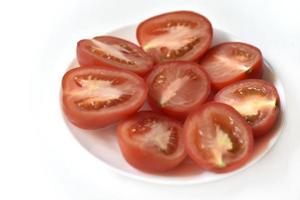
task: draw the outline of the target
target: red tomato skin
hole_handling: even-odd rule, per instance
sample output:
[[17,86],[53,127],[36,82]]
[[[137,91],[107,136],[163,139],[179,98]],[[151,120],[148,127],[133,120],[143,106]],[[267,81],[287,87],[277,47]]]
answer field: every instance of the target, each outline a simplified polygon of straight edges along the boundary
[[94,66],[98,66],[102,67],[103,66],[115,68],[125,70],[131,71],[143,77],[147,75],[151,70],[154,64],[152,58],[145,53],[142,48],[126,40],[120,39],[122,38],[117,38],[110,36],[100,36],[93,38],[95,39],[100,38],[111,38],[115,40],[119,40],[121,42],[128,43],[133,46],[134,46],[140,50],[148,60],[147,69],[141,69],[131,70],[123,68],[120,67],[115,64],[108,62],[103,61],[105,60],[98,59],[86,50],[83,47],[84,44],[86,40],[85,39],[78,41],[76,50],[77,60],[80,65],[80,66],[85,67]]
[[211,56],[216,50],[218,48],[225,45],[237,44],[241,44],[257,50],[259,53],[260,58],[257,63],[253,65],[251,72],[243,73],[242,73],[238,76],[235,77],[230,80],[226,81],[214,82],[212,80],[212,88],[217,91],[228,85],[229,85],[241,80],[255,78],[259,79],[262,78],[264,69],[263,68],[263,59],[261,51],[256,47],[246,43],[238,42],[225,42],[214,46],[205,53],[204,56],[199,59],[198,62],[200,65],[201,66],[205,58]]
[[[206,52],[208,50],[212,43],[213,33],[213,28],[210,21],[204,16],[198,13],[190,11],[180,10],[182,11],[175,11],[162,14],[149,18],[142,22],[138,25],[136,33],[136,37],[141,47],[143,43],[141,37],[141,27],[142,27],[146,24],[155,19],[169,15],[176,14],[195,15],[202,17],[206,22],[208,25],[209,23],[209,34],[210,36],[209,41],[206,47],[204,48],[196,54],[190,59],[189,60],[185,60],[179,59],[178,62],[179,60],[186,61],[196,61],[202,57]],[[167,62],[165,61],[158,61],[154,59],[155,64],[163,62]]]
[[97,113],[91,114],[86,114],[73,108],[75,106],[71,106],[72,102],[72,99],[69,99],[67,95],[64,94],[64,89],[68,83],[68,79],[76,70],[80,68],[80,67],[75,68],[68,71],[64,74],[62,81],[62,98],[61,96],[62,108],[65,115],[70,122],[76,126],[82,129],[92,130],[99,129],[119,121],[132,115],[138,111],[143,105],[147,98],[148,89],[143,79],[135,74],[135,73],[123,70],[104,66],[102,67],[97,66],[95,67],[86,67],[92,70],[96,70],[100,68],[129,74],[129,75],[134,77],[139,80],[142,88],[144,88],[144,92],[142,97],[139,102],[135,105],[129,108],[123,112],[117,113],[110,113],[104,114],[99,117]]
[[[162,157],[158,154],[154,154],[150,151],[147,151],[129,143],[126,140],[125,134],[123,134],[123,129],[122,127],[125,122],[126,124],[126,120],[124,120],[119,123],[116,130],[117,134],[118,142],[122,153],[127,162],[134,167],[142,171],[153,173],[160,172],[168,171],[174,168],[180,164],[186,157],[186,153],[185,151],[179,156],[175,159],[170,160],[166,159],[162,159]],[[144,113],[154,113],[156,112],[148,111],[143,111],[137,114]],[[177,122],[178,126],[182,126],[181,123]],[[161,115],[158,113],[156,113],[156,115]],[[165,118],[167,117],[162,116]]]
[[[253,131],[254,138],[257,139],[269,133],[269,132],[273,127],[275,125],[280,113],[280,109],[279,108],[275,108],[277,109],[272,110],[271,114],[266,117],[263,121],[263,123],[259,123],[252,126],[251,127]],[[265,85],[271,89],[274,94],[278,105],[280,104],[280,100],[278,92],[274,85],[271,84],[263,80],[255,79],[247,79],[239,82],[237,82],[237,84],[239,83],[251,81],[255,81]],[[215,95],[214,100],[218,102],[221,102],[221,97],[223,92],[231,88],[232,86],[233,85],[228,85],[221,90]]]
[[[207,91],[205,92],[204,96],[201,101],[197,102],[198,103],[191,107],[190,106],[189,110],[182,111],[175,108],[161,107],[151,96],[149,91],[148,97],[148,103],[151,108],[156,111],[159,112],[163,113],[171,117],[179,120],[183,120],[186,119],[186,118],[190,112],[200,107],[203,103],[207,101],[211,93],[211,83],[209,78],[206,72],[200,68],[205,77],[203,78],[207,79],[208,85]],[[168,62],[163,62],[155,66],[156,69],[159,65],[163,65],[169,63],[174,63],[181,64],[183,65],[187,63],[187,61],[172,61]],[[150,90],[150,85],[149,87],[151,77],[148,77],[152,74],[150,73],[147,78],[146,81],[148,85],[149,90]],[[196,65],[198,64],[194,63],[192,63]]]
[[[233,171],[242,167],[248,162],[251,160],[254,150],[254,141],[251,127],[248,124],[236,110],[226,104],[215,102],[210,102],[205,104],[201,106],[201,108],[195,111],[188,116],[184,124],[184,128],[183,128],[185,140],[185,149],[187,153],[187,154],[197,165],[203,169],[217,173],[227,173]],[[203,162],[203,160],[198,158],[198,157],[194,152],[193,148],[189,141],[190,134],[189,133],[190,128],[191,130],[192,124],[191,126],[193,116],[196,115],[201,112],[208,106],[212,105],[213,104],[217,105],[220,104],[224,107],[234,116],[241,119],[243,123],[247,130],[249,141],[249,145],[247,150],[247,154],[244,158],[237,162],[229,165],[223,168],[218,168],[212,165],[206,164],[208,163]]]
[[205,102],[206,103],[213,101],[214,101],[214,98],[217,92],[216,90],[212,89],[211,89],[210,93],[209,93],[207,98]]

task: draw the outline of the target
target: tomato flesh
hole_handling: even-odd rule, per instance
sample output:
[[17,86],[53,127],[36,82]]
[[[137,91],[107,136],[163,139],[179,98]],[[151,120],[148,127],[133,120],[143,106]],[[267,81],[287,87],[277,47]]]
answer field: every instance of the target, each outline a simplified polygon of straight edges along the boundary
[[206,71],[212,82],[213,87],[218,90],[230,84],[243,79],[252,78],[261,78],[263,71],[262,65],[263,67],[262,55],[259,49],[251,45],[243,43],[237,42],[227,42],[215,46],[209,50],[201,60],[199,60],[199,63],[205,71]]
[[150,74],[148,77],[147,82],[149,90],[148,99],[150,105],[156,109],[162,111],[166,114],[180,119],[184,118],[193,110],[200,106],[207,98],[210,92],[210,82],[208,77],[205,72],[202,71],[199,66],[195,63],[184,61],[170,61],[172,62],[167,62],[156,65],[154,70]]
[[147,89],[143,80],[135,74],[129,72],[103,67],[79,67],[69,71],[64,75],[62,83],[63,103],[63,108],[67,117],[72,123],[81,128],[90,129],[94,129],[103,127],[124,118],[137,111],[144,103],[147,93]]
[[77,57],[78,61],[81,66],[106,66],[119,68],[131,71],[143,76],[152,69],[153,63],[152,59],[141,49],[136,45],[128,41],[119,38],[108,36],[101,36],[90,39],[84,39],[79,41],[77,45]]
[[251,128],[245,121],[240,114],[231,107],[225,104],[214,102],[206,103],[198,110],[189,116],[184,124],[185,144],[186,150],[190,157],[201,167],[208,170],[220,173],[225,172],[229,172],[242,166],[250,159],[253,149],[253,137]]
[[183,137],[182,132],[182,127],[180,123],[156,113],[148,111],[143,111],[120,123],[117,128],[118,139],[122,153],[126,160],[134,167],[140,170],[153,172],[170,170],[179,164],[186,156],[184,149]]
[[179,11],[175,12],[172,12],[153,17],[139,24],[137,31],[137,38],[140,44],[145,51],[152,56],[156,63],[164,61],[180,60],[191,61],[195,60],[201,57],[210,46],[212,39],[212,27],[210,22],[203,16],[197,13],[186,11]]
[[253,79],[248,79],[235,83],[224,88],[217,93],[215,97],[215,101],[225,103],[231,106],[237,110],[245,119],[251,126],[253,130],[255,137],[259,137],[267,134],[269,130],[273,127],[278,117],[279,111],[279,96],[276,89],[272,84],[267,82],[263,80]]

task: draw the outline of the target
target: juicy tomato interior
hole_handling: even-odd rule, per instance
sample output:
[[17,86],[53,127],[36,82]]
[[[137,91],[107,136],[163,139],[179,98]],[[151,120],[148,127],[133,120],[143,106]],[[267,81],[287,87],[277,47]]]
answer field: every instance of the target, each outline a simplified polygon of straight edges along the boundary
[[[142,79],[132,73],[105,68],[95,67],[86,67],[84,68],[76,68],[66,73],[63,79],[63,104],[64,110],[68,118],[76,125],[83,128],[98,128],[113,122],[137,110],[144,102],[147,92],[146,88]],[[118,116],[111,116],[114,114],[118,114]]]
[[74,82],[77,87],[75,87],[67,94],[74,99],[74,103],[82,110],[95,110],[105,109],[116,106],[125,102],[131,98],[134,93],[135,92],[129,89],[134,84],[126,82],[127,80],[123,78],[117,77],[112,77],[99,74],[93,74],[89,75],[80,75],[74,77]]
[[202,56],[209,47],[212,39],[212,27],[209,21],[203,16],[196,13],[185,11],[168,13],[153,17],[141,23],[137,29],[137,37],[139,42],[143,49],[153,57],[156,62],[172,60],[194,60]]
[[179,131],[176,127],[170,127],[167,123],[162,121],[158,123],[158,118],[156,117],[150,117],[148,118],[142,119],[138,121],[130,127],[130,131],[129,135],[131,139],[143,145],[153,149],[155,151],[162,154],[167,155],[174,153],[176,151],[178,144],[178,140],[177,142]]
[[134,44],[128,41],[119,38],[108,36],[102,36],[100,37],[96,37],[92,39],[85,39],[78,42],[77,49],[77,55],[78,61],[81,66],[103,66],[103,65],[125,69],[132,71],[140,75],[144,75],[152,68],[153,62],[151,58],[140,48]]
[[136,168],[147,171],[162,171],[170,169],[176,166],[184,159],[185,155],[183,144],[182,128],[180,123],[155,113],[148,111],[142,111],[131,118],[119,124],[117,129],[118,137],[122,152],[127,161]]
[[232,42],[227,43],[223,43],[216,46],[209,50],[205,56],[199,61],[200,64],[209,76],[215,89],[220,89],[229,84],[243,79],[260,77],[262,74],[262,55],[259,49],[253,46],[244,43]]
[[208,96],[210,92],[210,82],[206,74],[202,71],[198,65],[190,62],[180,61],[169,62],[160,64],[156,66],[155,70],[152,71],[147,80],[149,89],[149,99],[154,102],[149,105],[155,106],[159,109],[172,116],[177,117],[186,117],[189,113],[191,111],[200,105],[205,101]]
[[243,165],[249,158],[253,148],[252,132],[250,127],[236,111],[230,107],[224,104],[214,102],[203,105],[199,111],[190,116],[185,123],[184,129],[186,140],[186,145],[187,151],[193,160],[203,168],[217,172],[226,172],[231,171]]
[[250,79],[248,80],[244,80],[228,86],[223,89],[215,96],[215,100],[230,105],[238,111],[252,127],[254,132],[254,136],[259,136],[263,135],[268,132],[270,128],[272,128],[276,120],[278,112],[279,101],[279,97],[275,87],[266,81],[254,79]]

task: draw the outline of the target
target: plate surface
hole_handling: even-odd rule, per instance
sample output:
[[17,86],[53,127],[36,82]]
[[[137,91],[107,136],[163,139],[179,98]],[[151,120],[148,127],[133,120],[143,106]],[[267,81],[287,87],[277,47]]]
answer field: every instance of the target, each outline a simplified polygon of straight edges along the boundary
[[[268,135],[260,139],[256,142],[254,155],[251,161],[243,167],[231,173],[219,174],[212,173],[202,170],[198,167],[188,158],[174,170],[165,173],[151,174],[139,171],[129,165],[122,156],[116,140],[115,129],[115,125],[110,126],[102,129],[91,131],[80,129],[74,126],[63,116],[69,130],[66,130],[66,134],[71,133],[82,146],[92,154],[101,162],[116,172],[135,179],[165,184],[178,184],[180,185],[198,183],[206,183],[218,180],[223,179],[246,169],[251,166],[266,155],[267,153],[277,141],[283,129],[285,112],[285,98],[283,86],[271,65],[265,60],[264,63],[264,79],[273,83],[278,90],[281,101],[281,114],[276,125]],[[114,30],[106,34],[123,38],[136,43],[135,33],[136,25],[131,25]],[[227,41],[241,41],[235,36],[218,29],[214,29],[214,36],[213,45]],[[68,66],[71,68],[77,65],[76,59]],[[143,110],[148,109],[148,105],[144,105]],[[61,93],[58,90],[57,94]]]

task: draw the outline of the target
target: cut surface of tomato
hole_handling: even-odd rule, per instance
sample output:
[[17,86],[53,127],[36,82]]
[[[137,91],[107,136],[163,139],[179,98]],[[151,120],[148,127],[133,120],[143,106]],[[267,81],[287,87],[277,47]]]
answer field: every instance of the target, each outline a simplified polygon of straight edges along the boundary
[[103,67],[78,67],[67,72],[64,76],[62,82],[62,97],[63,109],[65,114],[69,120],[71,122],[78,127],[86,129],[96,129],[110,124],[126,117],[137,111],[144,103],[147,96],[147,88],[142,78],[133,73],[127,71]]
[[253,137],[251,128],[237,111],[228,105],[216,102],[211,102],[201,106],[201,108],[190,115],[186,120],[184,126],[185,144],[186,150],[190,157],[201,167],[208,170],[220,173],[232,171],[244,165],[251,157],[253,150]]
[[117,133],[119,145],[123,155],[129,164],[138,169],[143,171],[156,172],[169,170],[177,166],[186,156],[183,139],[182,126],[179,122],[176,121],[151,111],[141,111],[132,117],[119,123],[117,127]]
[[91,39],[84,39],[79,41],[77,45],[77,57],[78,61],[81,66],[106,66],[119,68],[131,71],[136,73],[140,75],[144,75],[152,69],[153,63],[152,58],[145,53],[141,48],[134,44],[130,42],[120,38],[109,36],[101,36]]
[[245,119],[251,126],[253,128],[254,136],[257,137],[261,136],[267,133],[274,125],[278,117],[279,111],[279,96],[275,87],[270,83],[266,81],[257,79],[248,79],[230,85],[224,88],[217,93],[215,97],[215,101],[221,102],[229,105],[236,109]]
[[229,42],[225,43],[219,44],[209,50],[198,62],[207,73],[211,80],[213,88],[218,90],[228,85],[237,81],[249,78],[261,78],[263,71],[263,60],[262,55],[259,49],[251,45],[245,43],[237,42]]
[[201,57],[211,45],[212,37],[212,27],[208,19],[198,13],[187,11],[179,11],[167,13],[150,18],[139,24],[137,31],[137,39],[143,49],[154,58],[155,62],[158,63],[164,61],[180,60],[191,61],[195,60]]
[[149,90],[148,99],[149,104],[156,110],[157,109],[173,117],[180,118],[180,119],[184,118],[192,111],[200,106],[207,98],[210,92],[210,82],[208,77],[205,72],[201,70],[198,64],[192,62],[182,61],[171,61],[156,65],[154,70],[149,74],[147,81],[148,86]]

